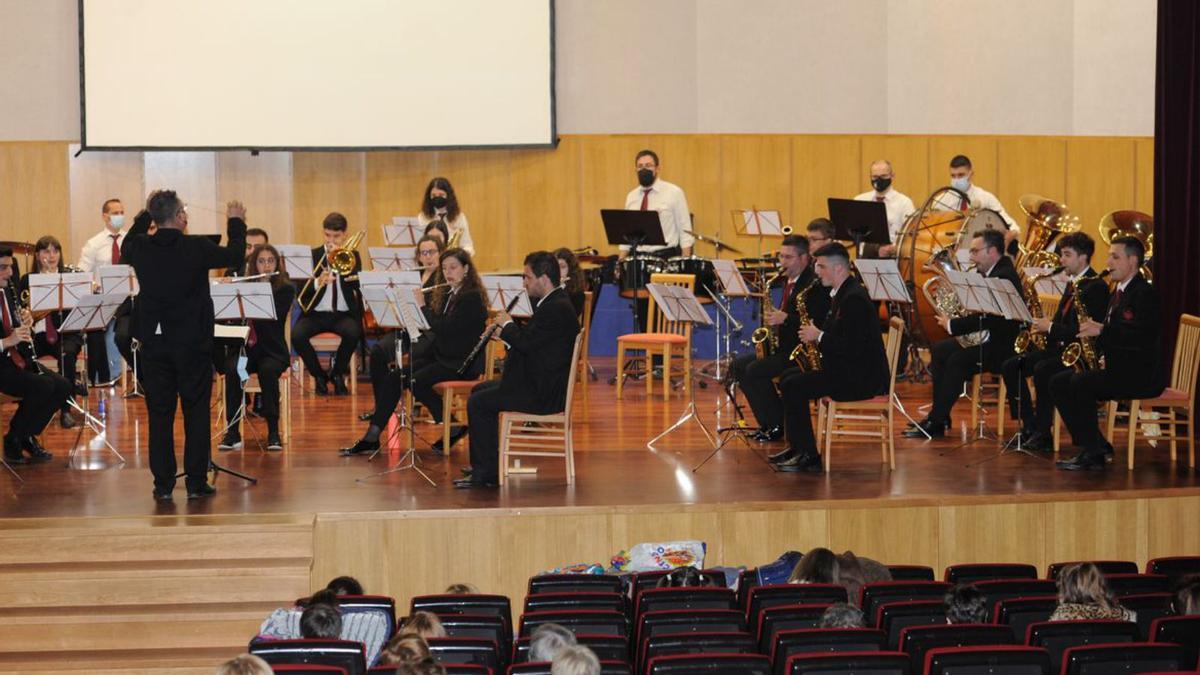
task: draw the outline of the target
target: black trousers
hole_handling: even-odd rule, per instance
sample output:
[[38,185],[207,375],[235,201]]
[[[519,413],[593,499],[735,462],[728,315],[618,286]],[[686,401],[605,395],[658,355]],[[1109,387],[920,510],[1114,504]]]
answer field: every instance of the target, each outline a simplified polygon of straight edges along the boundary
[[[261,390],[262,415],[270,424],[279,420],[280,408],[280,377],[288,370],[288,363],[275,357],[262,354],[253,347],[247,350],[247,373],[258,373]],[[243,401],[243,384],[237,371],[237,365],[241,351],[228,355],[222,370],[225,376],[225,405],[227,422],[232,421]]]
[[97,330],[86,333],[88,381],[93,382],[107,382],[113,380],[113,375],[110,370],[107,358],[106,330]]
[[791,449],[803,456],[818,455],[810,410],[810,402],[831,394],[834,376],[825,370],[813,372],[804,372],[797,370],[783,378],[780,383],[786,410],[786,435]]
[[184,467],[187,488],[196,489],[206,484],[206,473],[210,462],[211,432],[209,417],[212,382],[211,353],[173,348],[160,338],[155,337],[142,344],[139,357],[139,367],[144,388],[149,419],[149,443],[150,465],[156,489],[167,493],[175,487],[177,466],[175,452],[174,422],[177,405],[182,408],[184,420]]
[[500,412],[507,409],[500,394],[500,380],[484,381],[474,388],[468,400],[470,459],[473,471],[472,478],[477,481],[493,483],[498,481],[498,421]]
[[[413,362],[413,377],[415,381],[412,386],[414,398],[429,410],[435,422],[442,423],[443,411],[441,395],[434,392],[433,386],[440,382],[463,379],[455,370],[435,361],[425,361],[418,359]],[[390,418],[400,401],[404,390],[410,386],[403,369],[396,369],[389,372],[377,388],[375,394],[375,411],[371,423],[381,429],[385,428]]]
[[[1052,377],[1066,369],[1061,363],[1061,354],[1056,350],[1031,350],[1023,356],[1014,356],[1005,361],[1002,366],[1002,373],[1007,389],[1012,417],[1021,421],[1023,429],[1035,431],[1049,435],[1053,420],[1054,404],[1049,385]],[[1026,378],[1031,374],[1033,378],[1037,401],[1035,406],[1032,401]]]
[[773,378],[783,375],[788,370],[794,368],[786,353],[777,353],[769,354],[759,359],[752,353],[737,357],[732,364],[733,375],[746,397],[748,403],[761,429],[770,429],[781,426],[784,421],[784,404],[776,388]]
[[1089,454],[1099,454],[1101,435],[1098,424],[1097,405],[1101,401],[1156,397],[1163,391],[1163,387],[1154,381],[1158,379],[1148,372],[1144,378],[1125,378],[1106,370],[1077,372],[1072,369],[1060,372],[1050,379],[1050,390],[1054,403],[1071,435],[1074,444]]
[[9,423],[8,435],[18,438],[24,438],[39,435],[72,393],[73,387],[64,377],[54,373],[38,373],[6,365],[0,371],[0,392],[22,399]]
[[34,335],[36,353],[40,355],[53,355],[57,360],[60,374],[69,382],[73,384],[78,380],[78,358],[84,343],[84,337],[79,333],[59,334],[57,342],[51,346],[43,332]]
[[[376,410],[384,407],[390,411],[394,409],[394,403],[390,408],[380,401],[380,395],[390,387],[386,381],[392,373],[395,364],[397,333],[392,331],[380,338],[369,350],[368,372],[373,388],[374,405]],[[414,345],[405,333],[399,337],[403,342],[403,350],[413,362],[420,363],[432,360],[434,337],[432,333],[425,333]]]
[[1000,373],[1002,359],[1011,356],[1011,348],[1008,353],[1000,354],[1003,349],[986,344],[968,348],[962,347],[955,338],[947,338],[934,344],[931,353],[930,369],[933,383],[933,405],[928,417],[933,422],[948,423],[951,410],[962,391],[963,385],[975,375],[983,372]]
[[[340,378],[347,374],[351,357],[363,335],[361,321],[348,313],[315,312],[298,318],[292,329],[292,340],[293,348],[300,357],[309,373],[314,377]],[[323,368],[311,343],[311,339],[316,335],[325,332],[336,333],[341,339],[329,372]]]

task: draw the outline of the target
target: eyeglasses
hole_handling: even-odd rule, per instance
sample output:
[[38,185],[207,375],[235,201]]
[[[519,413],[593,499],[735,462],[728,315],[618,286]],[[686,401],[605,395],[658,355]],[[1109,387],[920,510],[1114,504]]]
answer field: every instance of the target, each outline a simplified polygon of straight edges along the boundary
[[977,254],[982,253],[985,249],[982,247],[972,247],[968,250],[970,254]]

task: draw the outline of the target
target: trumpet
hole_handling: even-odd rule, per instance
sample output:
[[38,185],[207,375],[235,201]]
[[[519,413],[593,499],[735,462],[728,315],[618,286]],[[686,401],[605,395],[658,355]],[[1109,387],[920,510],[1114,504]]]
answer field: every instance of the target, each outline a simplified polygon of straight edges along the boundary
[[356,278],[352,275],[356,263],[355,252],[365,235],[366,231],[360,231],[351,236],[342,246],[324,252],[314,267],[312,276],[308,279],[298,295],[302,296],[311,289],[312,293],[307,302],[300,305],[305,314],[310,311],[315,304],[317,297],[325,284],[319,280],[327,271],[331,271],[336,275],[344,280],[351,281]]

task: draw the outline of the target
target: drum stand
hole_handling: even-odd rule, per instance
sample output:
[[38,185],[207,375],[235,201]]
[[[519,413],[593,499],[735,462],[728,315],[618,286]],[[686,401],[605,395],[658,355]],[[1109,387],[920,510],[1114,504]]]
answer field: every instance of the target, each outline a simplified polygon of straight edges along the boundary
[[368,458],[369,463],[400,434],[402,429],[408,429],[408,448],[395,465],[381,471],[356,479],[356,482],[362,483],[374,478],[410,469],[419,475],[432,486],[436,488],[436,483],[421,469],[416,442],[419,437],[416,433],[413,418],[413,403],[412,390],[414,371],[413,373],[411,358],[408,365],[404,366],[404,342],[408,335],[407,331],[399,331],[396,338],[396,362],[409,385],[407,393],[402,392],[400,405],[396,413],[397,424],[385,440],[381,440],[379,447]]

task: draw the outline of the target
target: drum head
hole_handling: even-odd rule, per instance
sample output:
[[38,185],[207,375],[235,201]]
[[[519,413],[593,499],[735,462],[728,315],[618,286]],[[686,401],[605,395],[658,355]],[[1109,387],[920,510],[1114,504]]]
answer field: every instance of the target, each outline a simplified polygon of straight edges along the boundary
[[989,229],[1004,232],[1009,228],[998,212],[988,209],[978,209],[968,214],[963,240],[960,244],[965,244],[977,234]]

